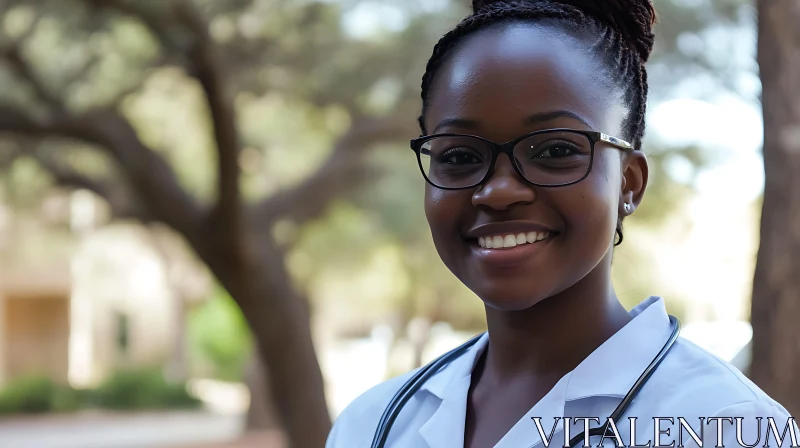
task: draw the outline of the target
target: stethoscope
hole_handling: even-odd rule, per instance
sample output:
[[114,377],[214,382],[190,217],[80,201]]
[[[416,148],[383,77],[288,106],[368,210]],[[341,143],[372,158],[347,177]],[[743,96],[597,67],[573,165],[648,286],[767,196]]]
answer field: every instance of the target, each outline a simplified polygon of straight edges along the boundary
[[[404,405],[420,388],[425,382],[445,365],[465,352],[485,334],[481,333],[475,336],[466,342],[436,359],[420,369],[397,391],[385,409],[377,428],[370,448],[383,448],[388,438],[389,432]],[[680,331],[680,321],[670,314],[669,318],[672,326],[672,331],[670,337],[658,353],[627,393],[608,419],[618,422],[641,388],[663,360],[678,338]],[[604,425],[589,429],[589,437],[606,435],[609,425],[607,419]],[[571,438],[568,447],[575,448],[586,436],[584,430],[581,433]]]

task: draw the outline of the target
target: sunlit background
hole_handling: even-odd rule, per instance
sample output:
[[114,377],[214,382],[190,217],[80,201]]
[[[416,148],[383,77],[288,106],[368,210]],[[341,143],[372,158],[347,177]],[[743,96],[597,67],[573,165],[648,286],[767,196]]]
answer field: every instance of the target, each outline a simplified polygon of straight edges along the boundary
[[[21,142],[10,132],[1,136],[0,230],[0,447],[55,447],[281,446],[281,438],[246,319],[233,299],[179,231],[115,211],[123,170],[104,152],[77,142],[30,138]],[[451,0],[196,1],[213,41],[240,47],[247,70],[222,63],[230,78],[243,150],[238,156],[242,196],[252,205],[296,187],[315,175],[341,138],[366,118],[398,124],[392,135],[364,144],[362,171],[370,173],[354,188],[342,187],[311,220],[277,216],[263,230],[283,250],[292,284],[310,303],[312,332],[332,418],[354,398],[381,381],[424,363],[483,329],[482,304],[443,267],[432,245],[422,210],[423,181],[406,141],[415,136],[419,81],[434,41],[468,12],[467,2]],[[653,166],[652,185],[640,210],[626,222],[625,241],[615,255],[615,286],[628,308],[653,294],[665,297],[670,312],[683,320],[685,337],[745,370],[749,362],[749,311],[763,181],[760,86],[755,59],[755,11],[748,1],[660,0],[655,4],[662,18],[650,68],[650,99],[645,150]],[[157,14],[171,2],[112,1],[129,7],[101,7],[91,0],[6,1],[1,21],[4,49],[19,41],[22,57],[40,78],[76,114],[115,99],[143,142],[172,165],[180,185],[204,204],[216,198],[216,153],[203,89],[161,42],[136,14],[138,9]],[[8,56],[0,64],[3,101],[38,113],[45,100]],[[100,190],[76,180],[76,174],[112,187]]]

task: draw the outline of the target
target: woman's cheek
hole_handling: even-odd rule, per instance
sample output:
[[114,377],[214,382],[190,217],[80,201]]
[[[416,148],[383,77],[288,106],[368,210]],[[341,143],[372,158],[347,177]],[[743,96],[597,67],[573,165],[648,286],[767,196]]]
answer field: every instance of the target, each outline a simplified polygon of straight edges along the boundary
[[434,244],[443,260],[447,259],[447,254],[452,250],[449,248],[452,244],[451,238],[458,235],[459,209],[457,198],[453,197],[452,192],[441,190],[431,187],[426,191],[425,202],[425,212]]
[[619,187],[620,178],[611,171],[608,161],[601,159],[601,163],[597,164],[594,171],[595,175],[587,177],[582,183],[583,189],[580,196],[580,201],[573,210],[574,218],[584,230],[588,234],[596,235],[605,239],[608,233],[613,238],[618,216]]
[[456,191],[442,190],[428,185],[425,192],[425,213],[432,231],[458,228],[459,221],[462,215],[472,207],[470,201],[470,192],[467,190],[454,190]]

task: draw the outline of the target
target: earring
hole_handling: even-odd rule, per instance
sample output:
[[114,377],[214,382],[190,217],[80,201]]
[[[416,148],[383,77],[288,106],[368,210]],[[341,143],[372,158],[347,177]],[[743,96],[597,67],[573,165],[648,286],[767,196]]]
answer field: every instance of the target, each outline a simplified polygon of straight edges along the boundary
[[631,209],[631,205],[627,203],[624,203],[624,208],[626,213],[630,213]]

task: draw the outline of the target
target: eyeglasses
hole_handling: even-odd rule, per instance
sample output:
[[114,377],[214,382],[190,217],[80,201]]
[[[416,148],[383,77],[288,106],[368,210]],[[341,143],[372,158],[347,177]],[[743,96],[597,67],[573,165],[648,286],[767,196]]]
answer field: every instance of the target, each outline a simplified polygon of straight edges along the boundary
[[528,182],[536,186],[549,187],[567,186],[581,181],[587,177],[592,167],[596,143],[601,141],[625,151],[633,150],[632,145],[626,141],[598,132],[564,129],[550,129],[530,133],[509,142],[499,144],[477,136],[457,134],[439,134],[421,137],[411,140],[411,147],[416,153],[420,169],[427,182],[436,187],[451,190],[471,188],[481,184],[490,176],[500,152],[507,155],[517,173]]

